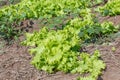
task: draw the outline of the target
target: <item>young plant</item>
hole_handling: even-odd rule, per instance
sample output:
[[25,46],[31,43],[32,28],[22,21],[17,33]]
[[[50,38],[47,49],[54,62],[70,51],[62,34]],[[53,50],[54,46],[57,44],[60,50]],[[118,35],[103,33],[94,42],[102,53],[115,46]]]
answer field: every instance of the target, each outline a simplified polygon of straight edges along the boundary
[[[82,20],[78,18],[73,20],[62,30],[54,31],[50,31],[46,28],[44,28],[40,31],[39,32],[35,32],[32,34],[28,33],[26,34],[27,38],[22,44],[25,45],[34,47],[29,50],[32,55],[34,55],[34,56],[31,63],[38,69],[41,70],[47,71],[48,73],[52,73],[56,71],[62,71],[66,73],[77,73],[84,74],[89,73],[90,75],[85,78],[86,77],[81,77],[78,79],[82,80],[86,80],[86,78],[90,78],[94,80],[96,80],[101,73],[101,70],[105,68],[105,65],[102,60],[99,59],[100,55],[99,51],[95,51],[93,55],[91,55],[87,53],[80,53],[79,50],[82,47],[81,44],[82,39],[78,36],[78,34],[81,28],[85,26],[83,26],[84,21],[80,21]],[[88,21],[88,25],[89,23],[91,21]],[[97,66],[100,65],[102,66]]]

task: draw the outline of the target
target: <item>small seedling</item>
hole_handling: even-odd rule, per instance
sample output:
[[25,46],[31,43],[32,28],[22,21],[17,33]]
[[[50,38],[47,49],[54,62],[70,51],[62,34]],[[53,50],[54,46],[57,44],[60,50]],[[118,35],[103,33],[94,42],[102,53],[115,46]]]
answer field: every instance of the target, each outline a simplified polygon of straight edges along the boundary
[[112,51],[115,52],[116,50],[116,48],[114,47],[112,47]]

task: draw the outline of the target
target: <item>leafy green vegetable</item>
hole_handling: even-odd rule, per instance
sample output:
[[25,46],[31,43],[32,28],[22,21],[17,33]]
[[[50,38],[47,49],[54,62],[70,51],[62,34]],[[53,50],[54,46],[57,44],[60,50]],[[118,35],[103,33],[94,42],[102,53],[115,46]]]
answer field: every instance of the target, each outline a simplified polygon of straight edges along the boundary
[[120,5],[120,0],[108,0],[107,5],[106,3],[103,7],[99,7],[98,11],[100,12],[105,16],[110,15],[111,16],[120,15],[120,7],[119,9]]
[[[102,74],[101,73],[101,70],[105,68],[105,65],[102,60],[99,60],[100,55],[98,50],[91,56],[87,53],[79,53],[78,51],[80,47],[79,44],[80,41],[78,36],[75,33],[73,28],[69,27],[70,28],[72,28],[68,30],[67,26],[64,30],[56,31],[58,32],[52,31],[51,30],[48,34],[46,28],[42,29],[42,31],[37,34],[36,33],[27,35],[27,40],[22,43],[22,44],[32,46],[36,46],[36,48],[33,48],[29,50],[31,54],[34,54],[34,57],[31,63],[38,69],[46,71],[50,73],[53,73],[55,71],[62,71],[68,73],[66,72],[75,73],[79,73],[81,74],[86,73],[90,73],[90,75],[94,80],[94,78],[97,79],[98,75]],[[78,56],[80,56],[80,60],[79,61]],[[72,31],[68,31],[71,30],[72,29]],[[100,65],[102,66],[97,66]],[[43,34],[45,35],[42,35]]]
[[[89,26],[94,24],[90,18],[90,16],[92,20],[91,14],[90,13],[88,18],[88,14],[86,14],[84,20],[82,20],[79,18],[78,18],[71,20],[69,24],[62,30],[54,31],[50,31],[46,28],[45,27],[38,32],[34,32],[33,34],[27,33],[27,39],[23,42],[22,43],[23,45],[32,46],[36,48],[32,48],[29,50],[31,54],[35,55],[34,56],[31,63],[37,68],[37,69],[46,71],[50,73],[52,73],[56,71],[62,71],[68,73],[68,72],[73,73],[77,73],[84,74],[89,73],[90,75],[86,77],[82,77],[78,78],[81,80],[85,80],[89,78],[92,80],[96,80],[101,73],[101,70],[105,68],[105,65],[102,60],[99,59],[100,55],[99,51],[95,51],[93,55],[91,55],[87,53],[80,53],[79,50],[81,46],[82,40],[85,40],[77,35],[79,34],[79,33],[81,29],[85,27],[86,25],[90,25]],[[92,36],[86,33],[84,34],[86,34],[90,37]],[[100,25],[99,27],[101,27]]]
[[95,51],[93,55],[91,55],[87,53],[80,53],[79,50],[82,46],[82,42],[87,41],[85,40],[91,39],[95,37],[99,37],[99,35],[106,35],[117,31],[119,30],[115,27],[114,27],[112,23],[108,22],[103,23],[101,24],[94,20],[94,15],[91,14],[89,9],[85,8],[87,9],[82,10],[80,14],[81,18],[76,18],[72,20],[65,26],[63,30],[53,31],[55,30],[50,30],[45,27],[38,32],[34,32],[33,34],[27,33],[26,35],[27,39],[23,42],[21,43],[24,45],[31,46],[35,47],[29,50],[31,54],[32,54],[34,55],[33,59],[31,63],[38,69],[46,71],[50,73],[52,73],[56,71],[61,71],[65,72],[85,74],[87,73],[90,75],[86,77],[80,77],[79,80],[87,80],[91,79],[92,80],[96,80],[101,73],[101,70],[105,68],[105,65],[102,60],[99,59],[100,55],[99,51]]
[[[56,30],[58,31],[50,30],[46,27],[42,28],[39,32],[30,33],[26,33],[27,40],[26,38],[26,40],[22,42],[22,44],[27,46],[31,46],[33,47],[29,49],[29,52],[34,56],[32,60],[31,64],[33,64],[37,69],[46,71],[50,73],[52,73],[56,71],[61,71],[65,72],[85,74],[89,74],[89,76],[85,77],[80,77],[79,80],[96,80],[101,73],[101,72],[105,67],[105,65],[103,61],[98,58],[100,58],[100,54],[97,50],[91,55],[87,53],[80,53],[79,50],[82,46],[82,42],[84,42],[88,40],[88,39],[97,38],[101,36],[102,35],[104,35],[116,32],[118,29],[111,24],[113,23],[107,22],[101,24],[96,21],[95,20],[94,15],[90,13],[92,12],[86,7],[90,7],[92,4],[91,5],[91,0],[28,0],[23,0],[22,2],[13,6],[13,5],[10,6],[0,10],[0,26],[1,33],[7,35],[8,38],[12,36],[15,30],[12,25],[12,24],[15,20],[17,24],[21,20],[27,19],[31,19],[48,18],[48,20],[52,17],[60,17],[60,16],[73,14],[73,15],[77,14],[77,18],[74,19],[68,22],[62,30]],[[50,26],[51,28],[55,25],[51,24]],[[98,4],[102,1],[97,0]],[[61,22],[58,20],[56,20],[56,23]],[[5,23],[8,22],[7,24]]]
[[[38,19],[42,17],[45,18],[57,17],[61,15],[66,15],[71,13],[75,14],[77,13],[78,15],[81,11],[82,10],[88,7],[91,7],[92,5],[91,1],[92,2],[101,2],[98,0],[94,0],[96,1],[90,0],[28,0],[30,1],[26,0],[22,0],[21,2],[15,5],[11,5],[3,8],[1,9],[0,10],[0,29],[1,33],[4,33],[2,34],[0,34],[1,35],[4,37],[2,38],[8,38],[8,39],[17,35],[18,33],[15,32],[17,32],[21,33],[20,30],[16,30],[14,25],[13,24],[15,21],[16,23],[17,24],[19,23],[17,22],[27,19]],[[10,35],[9,33],[10,32],[6,32],[4,31],[9,29],[11,29]],[[2,29],[1,28],[2,25],[5,25],[4,28],[5,26],[4,30]],[[13,4],[14,0],[8,0],[12,2]],[[11,34],[14,34],[15,33],[17,34],[13,35]],[[9,35],[10,36],[7,36],[5,35]],[[50,27],[52,27],[51,25]]]

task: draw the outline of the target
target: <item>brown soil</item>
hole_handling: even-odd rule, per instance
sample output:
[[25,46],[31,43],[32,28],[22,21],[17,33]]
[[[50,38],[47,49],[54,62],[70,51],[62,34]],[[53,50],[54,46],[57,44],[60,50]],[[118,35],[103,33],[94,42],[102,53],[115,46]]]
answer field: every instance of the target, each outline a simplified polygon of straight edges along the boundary
[[[7,5],[10,5],[11,3],[10,0],[0,0],[0,8]],[[14,0],[14,2],[12,4],[15,4],[21,1],[19,0]],[[12,0],[11,0],[11,1],[12,1]]]
[[111,16],[113,17],[107,16],[103,17],[99,17],[100,22],[109,21],[113,22],[115,25],[120,25],[120,15],[116,15],[118,16]]
[[[76,79],[78,75],[76,73],[75,75],[62,73],[63,72],[59,72],[52,74],[48,74],[42,71],[36,70],[30,63],[32,56],[29,55],[28,51],[28,47],[21,46],[20,43],[23,39],[24,41],[24,36],[21,36],[18,42],[16,42],[12,45],[8,46],[4,46],[1,51],[5,51],[0,54],[0,80],[76,80]],[[91,53],[96,49],[100,50],[102,58],[106,64],[107,66],[106,70],[102,72],[104,73],[103,74],[99,80],[120,80],[120,47],[120,38],[116,38],[115,41],[114,41],[108,45],[98,45],[92,44],[86,47],[85,46],[86,51]],[[32,26],[34,27],[27,30],[30,32],[34,31],[32,30],[36,30],[40,29],[36,26],[38,26],[38,22],[37,21],[32,21],[35,23]],[[116,20],[115,21],[114,17],[112,17],[108,18],[107,20],[111,21],[116,22],[120,20],[119,16],[115,18],[118,19]],[[29,21],[27,21],[27,20],[23,22],[22,26],[25,27],[28,25]],[[112,47],[114,47],[117,49],[114,51],[112,51]],[[106,18],[101,18],[105,20],[106,20]]]
[[[61,72],[57,72],[53,74],[49,74],[43,71],[40,71],[34,68],[30,63],[32,57],[33,56],[29,55],[28,49],[30,48],[20,45],[20,42],[25,39],[24,36],[21,36],[18,41],[11,45],[2,45],[6,42],[3,42],[3,40],[0,40],[0,80],[76,80],[76,79],[78,76],[78,74],[66,74]],[[108,44],[110,45],[104,44],[105,45],[100,45],[92,44],[86,47],[85,48],[86,51],[91,53],[95,51],[93,50],[99,49],[101,53],[101,58],[106,64],[106,68],[102,75],[98,80],[120,80],[120,37],[114,39],[114,41]],[[21,23],[21,28],[23,28],[23,30],[30,32],[37,31],[39,30],[38,26],[40,26],[38,21],[33,21],[34,24],[32,24],[32,27],[29,20],[25,20],[25,22],[24,20],[22,25]],[[100,22],[106,21],[112,21],[115,25],[120,24],[120,16],[111,17],[107,16],[108,17],[101,17],[99,18]],[[112,47],[115,47],[115,51],[112,50]]]
[[[101,57],[106,64],[106,68],[104,72],[103,71],[102,80],[120,80],[120,76],[119,78],[120,74],[120,38],[116,38],[114,42],[113,42],[108,45],[91,45],[87,47],[86,46],[86,50],[91,53],[92,52],[97,49],[98,50],[101,52]],[[112,47],[115,47],[116,50],[114,51],[113,52]]]

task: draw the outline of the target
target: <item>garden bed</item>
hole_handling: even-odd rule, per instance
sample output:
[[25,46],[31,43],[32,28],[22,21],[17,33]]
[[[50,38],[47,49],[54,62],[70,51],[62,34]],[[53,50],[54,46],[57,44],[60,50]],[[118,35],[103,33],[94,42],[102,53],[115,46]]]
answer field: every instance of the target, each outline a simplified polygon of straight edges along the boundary
[[[34,66],[30,64],[32,57],[29,53],[28,51],[29,47],[22,46],[21,43],[24,39],[25,41],[25,35],[20,35],[22,36],[18,37],[18,40],[13,42],[11,45],[8,45],[8,43],[1,39],[0,42],[0,80],[76,80],[79,75],[80,74],[74,74],[66,73],[66,74],[60,71],[59,71],[55,73],[49,74],[46,72],[37,70]],[[93,53],[96,49],[100,51],[101,55],[101,59],[105,62],[106,66],[106,69],[102,72],[102,76],[99,76],[98,80],[120,80],[120,44],[120,36],[119,31],[114,38],[111,38],[111,37],[104,40],[104,38],[102,44],[93,43],[89,43],[91,44],[85,46],[83,50],[84,51],[89,53]],[[41,23],[45,22],[42,20],[25,20],[21,22],[22,24],[20,27],[21,29],[22,27],[24,32],[28,32],[32,33],[33,31],[37,31],[43,26],[51,26],[48,24],[52,23],[53,20],[54,22],[54,19],[51,19],[50,22],[47,23],[50,23],[45,25]],[[113,25],[119,25],[120,23],[120,15],[112,17],[110,16],[105,17],[99,16],[98,17],[100,23],[101,21],[101,23],[105,21],[111,21],[115,24]],[[68,23],[66,21],[70,19],[72,18],[70,16],[67,20],[63,20],[64,24]],[[32,21],[32,24],[29,23]],[[61,25],[56,25],[59,26]],[[61,24],[60,22],[59,24]]]

